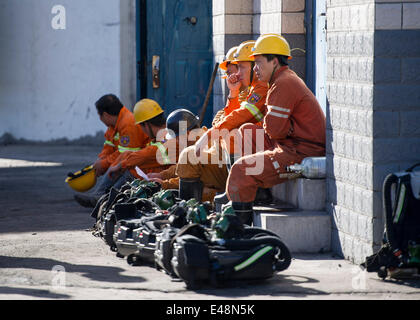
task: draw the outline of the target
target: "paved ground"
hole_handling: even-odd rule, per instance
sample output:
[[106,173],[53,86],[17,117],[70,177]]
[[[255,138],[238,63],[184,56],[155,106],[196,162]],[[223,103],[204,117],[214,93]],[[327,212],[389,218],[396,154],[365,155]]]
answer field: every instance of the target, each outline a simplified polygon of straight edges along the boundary
[[99,150],[93,147],[8,145],[0,148],[0,299],[101,299],[204,300],[235,299],[257,300],[286,299],[420,299],[420,280],[400,281],[390,280],[382,281],[375,274],[363,272],[360,268],[329,253],[317,255],[296,255],[289,269],[262,283],[248,283],[221,289],[205,288],[195,291],[187,290],[183,282],[174,282],[166,275],[148,266],[131,266],[111,252],[102,240],[94,237],[87,230],[94,222],[90,215],[90,210],[80,207],[73,199],[73,192],[64,182],[67,172],[78,170],[95,157]]

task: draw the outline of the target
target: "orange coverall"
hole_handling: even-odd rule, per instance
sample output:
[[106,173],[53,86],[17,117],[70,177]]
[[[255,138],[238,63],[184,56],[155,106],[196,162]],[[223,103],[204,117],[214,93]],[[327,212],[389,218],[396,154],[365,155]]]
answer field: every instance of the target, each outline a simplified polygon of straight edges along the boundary
[[240,107],[240,103],[241,103],[247,99],[251,86],[247,86],[244,90],[240,91],[240,92],[237,98],[233,99],[228,99],[225,107],[217,112],[213,120],[212,124],[213,128],[215,126],[234,110]]
[[[229,199],[235,202],[250,202],[254,201],[258,187],[268,188],[287,180],[283,175],[286,171],[286,166],[296,163],[300,163],[305,157],[325,155],[325,137],[326,131],[325,116],[316,98],[301,79],[291,70],[286,65],[276,70],[269,85],[266,102],[267,108],[267,113],[264,118],[263,128],[250,124],[243,125],[240,130],[244,143],[251,143],[255,154],[246,155],[238,160],[232,167],[228,177],[226,189]],[[256,131],[264,129],[264,141],[263,145],[258,146],[254,137]],[[257,166],[261,166],[261,170],[257,170]]]
[[145,146],[150,140],[146,134],[143,131],[139,125],[136,125],[133,113],[124,106],[119,113],[115,127],[108,127],[105,133],[105,140],[103,148],[101,152],[98,156],[102,168],[107,169],[110,167],[121,154],[127,151],[136,151]]
[[[256,123],[262,127],[262,121],[266,112],[266,107],[265,102],[268,88],[267,84],[260,81],[254,76],[248,95],[244,101],[242,101],[237,97],[233,99],[229,99],[228,105],[231,111],[222,119],[213,126],[213,128],[221,130],[226,129],[230,131],[241,126],[243,123]],[[235,153],[234,146],[235,135],[230,136],[229,151],[231,155]],[[238,136],[235,137],[238,141]]]
[[145,147],[137,151],[123,153],[114,163],[121,163],[121,168],[130,170],[130,172],[135,178],[140,178],[135,169],[136,165],[137,166],[146,173],[155,172],[159,172],[168,168],[172,164],[176,163],[176,159],[172,159],[168,156],[166,144],[171,143],[176,139],[171,139],[165,143],[153,141],[149,142]]

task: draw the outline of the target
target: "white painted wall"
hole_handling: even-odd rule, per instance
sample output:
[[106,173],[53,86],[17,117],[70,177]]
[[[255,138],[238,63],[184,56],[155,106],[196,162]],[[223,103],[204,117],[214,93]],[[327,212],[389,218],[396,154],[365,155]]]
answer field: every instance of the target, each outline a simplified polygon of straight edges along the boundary
[[[108,93],[120,94],[120,0],[0,0],[0,136],[8,132],[16,138],[40,141],[48,141],[53,139],[66,138],[70,140],[104,131],[105,127],[99,120],[94,103],[102,95]],[[66,30],[54,30],[50,24],[54,16],[51,12],[52,7],[59,4],[66,8]]]

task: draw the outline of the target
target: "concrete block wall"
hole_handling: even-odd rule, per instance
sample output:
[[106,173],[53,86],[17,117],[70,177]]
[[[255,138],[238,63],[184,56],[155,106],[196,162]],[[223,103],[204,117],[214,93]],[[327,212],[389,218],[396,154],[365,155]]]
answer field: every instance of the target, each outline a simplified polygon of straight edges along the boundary
[[[420,34],[418,29],[411,29],[419,22],[411,17],[420,5],[420,1],[352,1],[329,0],[327,4],[327,18],[328,24],[327,41],[328,45],[327,60],[327,95],[328,99],[327,116],[327,211],[333,216],[333,227],[332,242],[333,250],[356,262],[360,262],[380,246],[383,232],[382,209],[382,181],[388,173],[404,169],[420,158],[419,121],[420,107],[419,66]],[[411,10],[407,14],[407,5]]]

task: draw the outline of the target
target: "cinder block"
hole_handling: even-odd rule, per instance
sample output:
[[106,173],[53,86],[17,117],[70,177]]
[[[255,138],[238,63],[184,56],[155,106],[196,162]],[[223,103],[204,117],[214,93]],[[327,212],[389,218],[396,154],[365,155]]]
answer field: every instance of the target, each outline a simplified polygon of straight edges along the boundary
[[374,77],[375,83],[382,83],[401,82],[401,60],[397,58],[383,58],[379,57],[375,59],[375,66]]
[[418,109],[418,103],[420,100],[420,94],[419,85],[405,84],[376,84],[374,92],[374,110],[393,110],[396,108],[401,109],[405,108],[409,108]]
[[288,203],[297,208],[304,210],[320,211],[325,209],[326,193],[326,179],[315,179],[297,178],[272,187],[271,190],[274,199],[280,201]]
[[406,111],[404,112],[400,112],[401,124],[401,135],[405,137],[420,137],[420,111],[414,111],[410,112]]
[[[401,72],[402,76],[401,79],[402,83],[413,83],[420,84],[420,57],[415,57],[417,58],[403,58],[402,61]],[[420,21],[420,17],[419,15],[419,19]]]
[[287,33],[297,34],[301,34],[305,33],[304,26],[304,13],[283,13],[282,15],[281,28],[282,33],[289,34]]
[[404,3],[403,6],[403,21],[402,25],[403,29],[420,29],[420,3]]
[[251,34],[252,32],[252,15],[234,15],[230,14],[225,16],[225,34]]
[[[377,57],[381,56],[408,57],[420,57],[420,30],[416,30],[379,30],[375,32],[374,40],[375,56]],[[389,45],[391,43],[394,45]]]
[[305,10],[305,0],[282,0],[282,11],[285,12],[300,12]]
[[402,22],[401,20],[402,4],[401,3],[397,4],[376,4],[376,8],[375,27],[376,30],[390,30],[401,29]]
[[257,212],[256,215],[260,215],[261,227],[272,231],[279,235],[291,252],[298,253],[313,253],[330,251],[331,247],[331,217],[323,211],[286,211],[279,213],[265,213]]
[[253,12],[253,0],[225,0],[225,13],[228,14],[252,14]]

